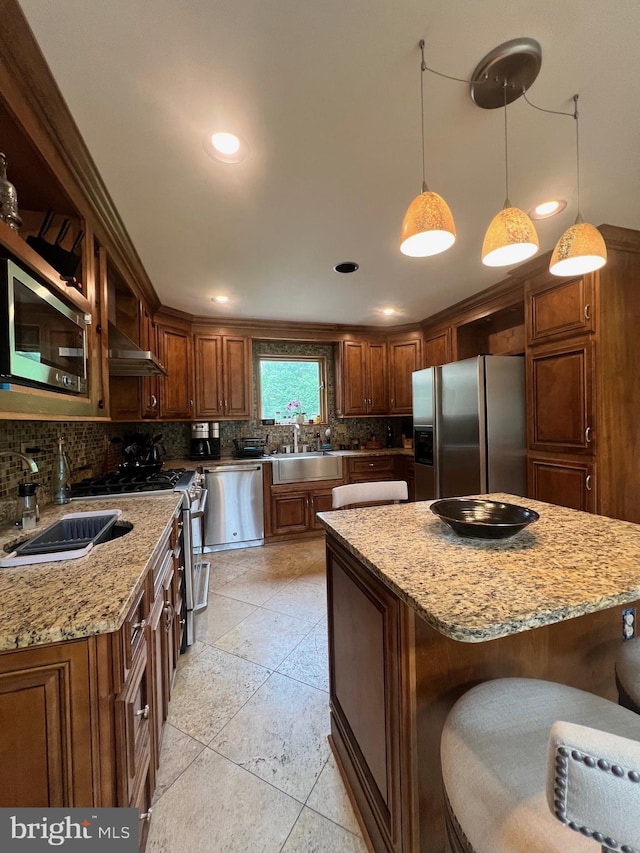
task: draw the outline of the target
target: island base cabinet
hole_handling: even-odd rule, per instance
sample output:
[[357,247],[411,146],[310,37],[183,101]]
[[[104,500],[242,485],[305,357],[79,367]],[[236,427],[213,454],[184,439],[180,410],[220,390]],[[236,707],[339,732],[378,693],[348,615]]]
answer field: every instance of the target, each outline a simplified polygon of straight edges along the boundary
[[91,710],[89,694],[86,688],[90,675],[89,649],[85,640],[10,652],[0,653],[0,807],[76,807],[98,805],[93,799]]
[[345,552],[327,550],[327,578],[330,607],[328,614],[331,723],[332,741],[342,767],[346,772],[364,824],[376,850],[392,851],[401,850],[401,828],[399,738],[398,720],[400,701],[398,631],[399,602],[381,583],[377,583]]
[[443,791],[440,764],[440,737],[447,714],[457,699],[476,684],[496,678],[513,677],[540,678],[579,688],[617,702],[613,662],[622,641],[622,611],[630,607],[640,608],[640,600],[488,641],[460,642],[445,636],[427,623],[331,535],[327,538],[327,563],[331,740],[340,768],[374,852],[381,853],[446,853]]

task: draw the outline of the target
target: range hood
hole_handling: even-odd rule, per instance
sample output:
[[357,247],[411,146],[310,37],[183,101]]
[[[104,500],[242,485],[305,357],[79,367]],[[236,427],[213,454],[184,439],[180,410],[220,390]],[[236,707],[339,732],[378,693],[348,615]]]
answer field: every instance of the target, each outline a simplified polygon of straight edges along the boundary
[[167,375],[167,371],[154,354],[148,350],[143,350],[132,341],[109,320],[108,327],[108,338],[109,342],[108,359],[109,373],[113,376],[132,376]]

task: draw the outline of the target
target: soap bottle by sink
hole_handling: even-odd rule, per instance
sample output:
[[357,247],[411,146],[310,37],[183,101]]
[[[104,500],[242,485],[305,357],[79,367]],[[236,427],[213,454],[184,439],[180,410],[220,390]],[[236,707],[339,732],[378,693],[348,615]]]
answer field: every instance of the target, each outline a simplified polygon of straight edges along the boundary
[[71,468],[68,457],[63,447],[64,440],[61,436],[58,440],[58,449],[54,465],[52,485],[52,499],[54,504],[65,504],[69,502],[70,498],[70,488]]

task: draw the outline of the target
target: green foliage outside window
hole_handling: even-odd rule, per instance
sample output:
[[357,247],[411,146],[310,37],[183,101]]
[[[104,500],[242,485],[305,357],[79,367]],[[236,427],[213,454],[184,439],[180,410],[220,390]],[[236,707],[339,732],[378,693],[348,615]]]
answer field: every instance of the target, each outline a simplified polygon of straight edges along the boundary
[[273,418],[280,422],[292,418],[297,414],[304,414],[306,420],[319,416],[324,421],[324,360],[316,358],[301,359],[278,357],[260,357],[259,364],[260,392],[260,418]]

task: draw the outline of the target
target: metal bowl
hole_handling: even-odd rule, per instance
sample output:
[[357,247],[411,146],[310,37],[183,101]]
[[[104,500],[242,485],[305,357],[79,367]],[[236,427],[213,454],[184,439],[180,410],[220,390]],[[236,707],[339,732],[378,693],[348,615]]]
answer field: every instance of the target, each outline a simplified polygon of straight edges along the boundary
[[539,518],[539,513],[522,506],[489,500],[461,498],[453,498],[435,501],[430,507],[431,511],[447,524],[458,534],[465,537],[492,539],[501,539],[511,537]]

